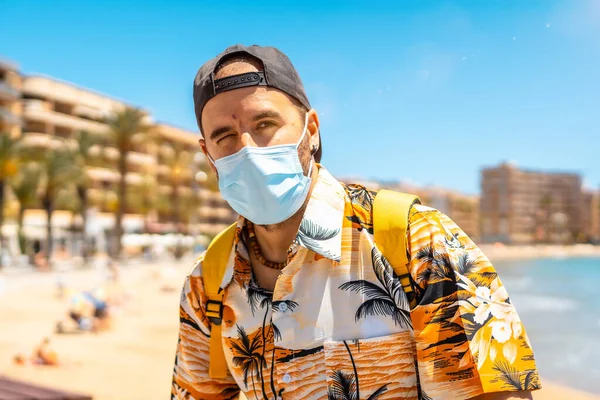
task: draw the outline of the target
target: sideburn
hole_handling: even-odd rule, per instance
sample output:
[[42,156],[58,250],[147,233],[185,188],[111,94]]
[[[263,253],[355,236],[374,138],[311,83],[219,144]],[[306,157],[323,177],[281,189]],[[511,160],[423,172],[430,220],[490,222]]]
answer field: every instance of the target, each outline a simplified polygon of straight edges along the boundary
[[[304,175],[308,176],[308,173],[310,168],[310,164],[312,159],[312,155],[310,149],[310,136],[307,134],[305,134],[301,143],[299,144],[298,149],[299,159],[302,166],[303,171]],[[314,170],[314,165],[313,168]]]

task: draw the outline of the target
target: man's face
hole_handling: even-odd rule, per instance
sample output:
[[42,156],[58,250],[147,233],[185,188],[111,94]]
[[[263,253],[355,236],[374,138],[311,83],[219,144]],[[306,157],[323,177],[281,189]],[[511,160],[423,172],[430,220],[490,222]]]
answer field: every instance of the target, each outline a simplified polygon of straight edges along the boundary
[[[276,89],[261,87],[251,87],[228,91],[217,95],[206,104],[202,114],[202,130],[205,136],[200,141],[202,148],[215,160],[234,154],[246,146],[261,147],[298,143],[302,136],[305,120],[298,108],[286,94]],[[311,149],[319,145],[318,132],[319,122],[315,110],[309,110],[308,115],[308,124],[306,136],[299,147],[300,159],[303,165],[310,163]]]

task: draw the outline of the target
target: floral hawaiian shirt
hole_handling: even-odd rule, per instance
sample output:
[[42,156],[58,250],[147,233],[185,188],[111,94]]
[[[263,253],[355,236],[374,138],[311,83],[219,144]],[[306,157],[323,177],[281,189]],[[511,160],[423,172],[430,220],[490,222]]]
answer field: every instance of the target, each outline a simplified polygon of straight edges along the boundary
[[372,205],[375,193],[359,185],[343,185],[321,167],[296,239],[295,254],[279,276],[273,292],[261,289],[254,280],[243,233],[245,220],[240,218],[232,252],[221,287],[224,291],[223,344],[230,375],[224,379],[211,379],[208,374],[210,323],[205,314],[201,256],[185,282],[181,297],[179,334],[172,389],[172,399],[235,399],[241,391],[250,399],[469,399],[483,393],[539,389],[540,384],[532,350],[527,335],[506,291],[490,261],[453,221],[437,210],[421,205],[413,206],[409,218],[408,240],[409,270],[417,304],[412,310],[396,274],[373,242]]

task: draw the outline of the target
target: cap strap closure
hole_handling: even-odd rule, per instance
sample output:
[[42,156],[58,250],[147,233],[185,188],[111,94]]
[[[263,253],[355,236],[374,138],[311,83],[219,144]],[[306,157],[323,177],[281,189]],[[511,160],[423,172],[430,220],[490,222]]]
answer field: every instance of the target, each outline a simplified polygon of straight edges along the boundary
[[216,80],[214,81],[214,85],[215,95],[222,92],[234,89],[253,86],[267,86],[267,85],[263,70],[258,72],[253,72],[230,76]]

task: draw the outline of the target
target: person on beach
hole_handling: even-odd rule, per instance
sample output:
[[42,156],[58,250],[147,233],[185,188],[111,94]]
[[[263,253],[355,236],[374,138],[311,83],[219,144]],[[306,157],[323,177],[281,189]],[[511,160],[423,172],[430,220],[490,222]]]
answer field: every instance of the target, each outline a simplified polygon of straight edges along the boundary
[[13,358],[13,362],[18,365],[25,365],[28,363],[35,365],[55,366],[59,365],[59,361],[57,353],[51,345],[49,337],[45,337],[42,341],[34,350],[31,358],[27,358],[22,354],[16,354]]
[[[375,242],[374,233],[385,227],[374,224],[373,202],[381,194],[359,185],[341,184],[321,165],[322,145],[318,113],[310,105],[297,71],[283,52],[271,47],[234,45],[202,66],[194,79],[194,105],[201,136],[200,145],[218,179],[222,195],[240,216],[232,241],[224,255],[225,271],[218,292],[223,302],[210,301],[206,281],[214,278],[214,265],[202,254],[184,283],[180,305],[180,326],[171,391],[174,399],[230,399],[242,394],[249,399],[531,399],[531,392],[541,387],[531,345],[516,311],[492,264],[475,244],[447,215],[420,203],[409,207],[406,234],[384,238],[397,242],[400,255],[408,259],[406,275],[399,275]],[[368,135],[364,143],[373,145],[372,150],[347,156],[354,162],[366,163],[378,153]],[[413,146],[414,138],[407,137],[405,151],[422,151],[424,160],[428,155],[426,148]],[[375,79],[366,74],[355,81]]]
[[34,352],[33,358],[33,362],[36,364],[54,366],[58,365],[59,363],[57,352],[53,349],[50,343],[50,339],[46,337],[36,348]]
[[72,295],[69,301],[68,317],[67,321],[58,321],[56,325],[56,333],[67,333],[73,330],[68,327],[74,324],[75,332],[84,332],[86,331],[97,332],[106,330],[110,328],[111,324],[109,309],[109,300],[105,295],[103,289],[97,289],[93,291],[84,291],[78,292]]

